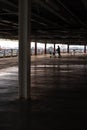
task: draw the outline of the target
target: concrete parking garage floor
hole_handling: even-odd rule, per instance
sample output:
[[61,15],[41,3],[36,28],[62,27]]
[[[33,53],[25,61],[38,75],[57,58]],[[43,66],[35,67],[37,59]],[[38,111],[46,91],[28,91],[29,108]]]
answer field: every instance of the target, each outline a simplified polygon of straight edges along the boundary
[[34,130],[64,130],[83,129],[81,130],[87,129],[87,76],[87,58],[86,56],[82,57],[69,57],[53,58],[55,57],[50,58],[49,56],[32,56],[31,61],[32,59],[31,68],[31,101],[19,101],[18,98],[18,68],[17,63],[16,61],[16,66],[8,67],[10,68],[6,67],[5,68],[0,70],[0,130],[23,130],[27,129]]

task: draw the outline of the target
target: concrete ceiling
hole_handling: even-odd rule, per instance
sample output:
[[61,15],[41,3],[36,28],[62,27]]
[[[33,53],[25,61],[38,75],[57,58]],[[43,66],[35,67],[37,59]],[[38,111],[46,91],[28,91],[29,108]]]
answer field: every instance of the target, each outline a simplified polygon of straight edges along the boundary
[[[32,41],[35,41],[36,39],[40,42],[57,42],[75,44],[87,44],[87,0],[31,0],[31,37]],[[17,39],[18,37],[18,5],[19,1],[17,0],[0,0],[0,38],[4,38]]]

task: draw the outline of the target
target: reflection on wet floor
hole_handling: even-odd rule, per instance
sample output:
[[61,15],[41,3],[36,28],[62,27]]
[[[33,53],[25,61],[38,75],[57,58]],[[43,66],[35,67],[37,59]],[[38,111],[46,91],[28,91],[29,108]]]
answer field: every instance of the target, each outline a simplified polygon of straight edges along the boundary
[[[84,84],[86,83],[86,79],[83,77],[87,76],[86,71],[87,73],[87,65],[79,65],[75,64],[77,65],[31,65],[31,95],[32,99],[34,96],[34,99],[36,94],[36,97],[42,93],[43,93],[43,90],[53,88],[72,88],[77,87],[77,84],[80,88],[81,84],[85,85]],[[9,67],[11,68],[1,69],[0,72],[0,100],[14,100],[18,98],[18,67]],[[6,96],[7,94],[7,98]],[[80,86],[79,85],[80,83]]]
[[74,87],[80,86],[78,87],[80,88],[82,83],[82,85],[83,85],[87,83],[85,79],[86,74],[87,76],[86,71],[87,65],[58,65],[60,66],[54,65],[56,66],[52,65],[39,65],[35,66],[32,66],[31,69],[31,86],[32,86],[31,90],[33,91],[31,91],[32,95],[31,93],[32,99],[34,95],[34,99],[36,94],[36,99],[38,94],[38,96],[42,94],[43,96],[43,91],[44,91],[56,88],[58,89],[59,88],[66,88],[71,89],[71,88],[75,89]]
[[34,130],[53,130],[57,129],[61,130],[68,129],[66,130],[80,129],[84,130],[83,129],[87,128],[86,121],[87,123],[87,70],[87,65],[82,63],[78,64],[73,63],[58,64],[57,62],[54,64],[48,64],[48,60],[46,65],[46,63],[43,64],[41,60],[41,64],[36,61],[36,62],[31,65],[31,102],[21,102],[16,101],[9,103],[4,103],[4,101],[12,101],[18,99],[18,67],[11,67],[6,69],[0,70],[0,103],[3,102],[0,105],[0,118],[0,130],[23,130],[29,128],[27,129]]
[[0,71],[0,101],[9,101],[16,100],[18,97],[18,67],[8,67],[10,68],[2,69]]
[[69,67],[73,67],[76,68],[77,67],[78,68],[86,66],[85,67],[87,66],[85,65],[80,65],[82,64],[78,65],[79,64],[72,65],[66,64],[68,65],[31,65],[32,69],[33,67],[44,68],[46,67],[47,68],[51,68],[56,67],[54,68],[59,67],[64,68],[67,67],[65,68]]

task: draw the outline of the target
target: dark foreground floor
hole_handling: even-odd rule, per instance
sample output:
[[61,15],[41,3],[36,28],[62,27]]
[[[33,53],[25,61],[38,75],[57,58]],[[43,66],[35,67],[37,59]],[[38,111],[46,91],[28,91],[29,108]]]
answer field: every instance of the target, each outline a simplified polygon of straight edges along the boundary
[[52,58],[47,57],[43,58],[36,58],[32,60],[31,73],[31,101],[19,101],[18,98],[18,71],[17,67],[1,70],[0,81],[0,130],[53,130],[71,130],[75,129],[77,130],[81,129],[82,130],[87,129],[87,59],[69,58],[70,59],[64,58]]

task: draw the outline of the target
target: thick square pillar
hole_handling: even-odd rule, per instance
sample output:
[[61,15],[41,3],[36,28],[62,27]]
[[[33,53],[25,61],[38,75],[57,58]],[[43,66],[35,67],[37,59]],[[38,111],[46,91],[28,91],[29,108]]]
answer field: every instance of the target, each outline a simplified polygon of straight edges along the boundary
[[69,43],[67,46],[67,53],[69,53]]
[[86,53],[86,45],[84,45],[84,53]]
[[46,50],[47,48],[46,47],[47,43],[45,43],[44,55],[45,54],[47,54]]
[[19,98],[24,99],[29,99],[30,97],[30,65],[31,67],[30,63],[31,64],[30,56],[31,58],[30,42],[30,22],[31,6],[31,0],[19,0]]
[[37,55],[37,42],[35,40],[35,55]]

